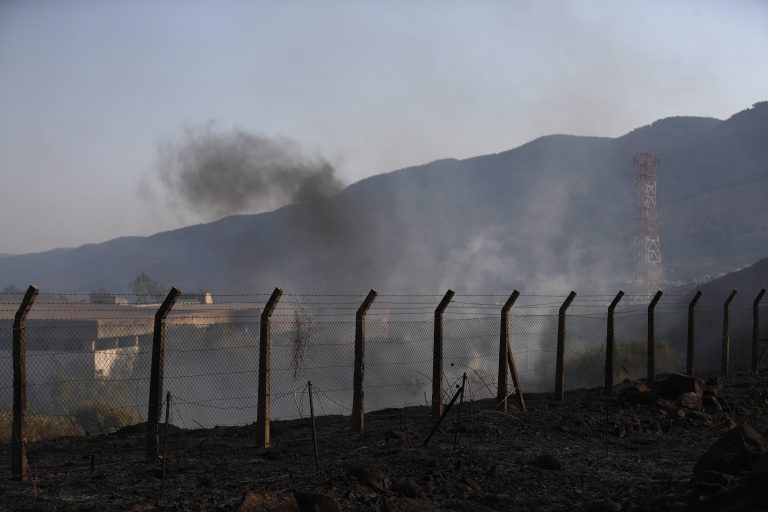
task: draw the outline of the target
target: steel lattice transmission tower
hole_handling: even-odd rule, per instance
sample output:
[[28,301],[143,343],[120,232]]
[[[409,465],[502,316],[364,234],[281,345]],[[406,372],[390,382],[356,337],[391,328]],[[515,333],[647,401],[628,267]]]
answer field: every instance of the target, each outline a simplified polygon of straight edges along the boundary
[[634,246],[633,293],[641,300],[648,298],[662,287],[663,271],[660,240],[659,217],[657,207],[657,186],[656,171],[660,162],[657,154],[646,152],[634,154],[633,162],[636,172],[636,185],[637,223]]

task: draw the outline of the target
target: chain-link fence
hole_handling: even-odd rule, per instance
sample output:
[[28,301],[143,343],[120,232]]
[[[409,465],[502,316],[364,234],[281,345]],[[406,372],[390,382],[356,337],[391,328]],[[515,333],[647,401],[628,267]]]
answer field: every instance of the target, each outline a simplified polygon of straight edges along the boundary
[[[29,440],[64,434],[106,433],[147,419],[153,337],[158,303],[134,297],[40,294],[26,321],[26,383],[30,421]],[[187,428],[251,424],[257,419],[261,315],[269,294],[212,296],[181,296],[165,322],[164,387],[174,395],[174,423]],[[271,316],[271,417],[275,422],[308,416],[307,381],[313,382],[317,415],[350,415],[352,411],[356,313],[366,295],[284,294]],[[364,411],[431,405],[435,311],[443,295],[379,294],[365,317]],[[506,294],[455,294],[444,314],[443,373],[440,384],[447,401],[467,373],[466,399],[472,401],[497,397],[501,310]],[[558,333],[558,315],[564,296],[523,294],[509,313],[509,340],[524,393],[554,392]],[[604,385],[607,309],[613,295],[578,295],[565,312],[564,351],[565,390]],[[648,306],[646,298],[625,296],[615,310],[614,382],[645,378],[647,362]],[[686,372],[689,296],[664,296],[655,309],[655,372]],[[695,374],[717,374],[721,370],[724,304],[703,298],[695,308]],[[6,294],[0,303],[0,439],[9,440],[13,382],[13,319],[22,297]],[[752,351],[752,297],[730,305],[729,370],[749,370]]]

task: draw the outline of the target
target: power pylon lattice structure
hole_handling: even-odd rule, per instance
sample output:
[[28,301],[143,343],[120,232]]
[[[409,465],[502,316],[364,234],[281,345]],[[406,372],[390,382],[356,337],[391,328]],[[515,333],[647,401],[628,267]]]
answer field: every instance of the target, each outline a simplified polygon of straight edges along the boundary
[[656,154],[648,152],[634,154],[633,163],[636,173],[636,188],[637,222],[634,245],[633,294],[641,301],[649,298],[662,287],[663,271],[660,238],[659,217],[657,207],[657,183],[656,172],[660,162]]

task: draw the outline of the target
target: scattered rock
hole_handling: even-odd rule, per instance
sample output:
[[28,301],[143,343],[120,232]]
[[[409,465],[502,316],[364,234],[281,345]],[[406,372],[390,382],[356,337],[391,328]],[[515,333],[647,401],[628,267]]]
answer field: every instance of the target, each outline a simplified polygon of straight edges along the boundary
[[602,501],[590,504],[584,507],[584,512],[622,512],[622,505],[619,503],[611,500]]
[[423,500],[405,497],[391,497],[386,500],[384,510],[388,512],[440,512],[440,509],[428,502]]
[[495,463],[490,466],[486,472],[486,476],[493,478],[498,478],[501,474],[501,472],[497,463],[496,465]]
[[420,485],[414,481],[409,479],[401,479],[394,482],[392,486],[392,490],[404,496],[412,498],[417,498],[421,496],[423,491]]
[[380,492],[388,488],[390,483],[388,476],[378,468],[357,466],[358,467],[353,467],[348,470],[348,475],[356,479],[363,484],[378,492]]
[[482,488],[476,481],[468,477],[463,477],[457,487],[463,491],[478,491]]
[[716,396],[710,395],[705,394],[702,403],[704,408],[709,411],[716,413],[721,413],[723,410],[722,406]]
[[244,494],[242,501],[237,509],[238,512],[301,512],[296,499],[291,494],[274,492],[261,492],[249,491]]
[[545,453],[540,455],[533,460],[531,464],[542,469],[559,471],[563,469],[561,460],[557,455],[550,453]]
[[706,424],[710,424],[712,421],[712,417],[708,414],[704,412],[700,411],[690,411],[687,413],[687,417],[688,417]]
[[385,437],[385,442],[390,442],[388,441],[393,440],[401,444],[405,443],[408,439],[408,432],[403,431],[394,429],[386,430]]
[[649,404],[654,402],[656,398],[655,394],[644,384],[632,384],[621,390],[620,399],[633,404]]
[[702,395],[694,392],[688,392],[680,395],[677,400],[679,405],[684,408],[697,411],[702,409]]
[[153,502],[147,501],[143,501],[133,505],[129,510],[132,512],[144,512],[155,511],[155,506]]
[[706,386],[709,387],[714,388],[718,393],[718,394],[723,391],[723,387],[722,380],[720,377],[709,377],[706,381]]
[[294,494],[295,501],[297,502],[299,512],[341,512],[341,508],[338,502],[332,497],[326,494],[314,492],[296,491]]

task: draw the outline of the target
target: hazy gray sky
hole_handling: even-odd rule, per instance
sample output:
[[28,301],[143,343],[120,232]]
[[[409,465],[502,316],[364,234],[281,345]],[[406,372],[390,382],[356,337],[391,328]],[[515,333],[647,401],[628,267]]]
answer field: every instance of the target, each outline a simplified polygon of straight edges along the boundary
[[[289,137],[332,163],[346,183],[374,174],[446,157],[464,157],[506,150],[548,133],[616,136],[661,117],[680,114],[725,117],[768,97],[768,2],[760,1],[442,1],[362,2],[150,1],[0,0],[0,241],[0,252],[18,253],[102,241],[118,236],[146,234],[203,220],[165,209],[155,187],[159,143],[179,140],[185,128],[212,122],[221,129],[239,128],[258,135]],[[142,197],[155,190],[155,202]]]

